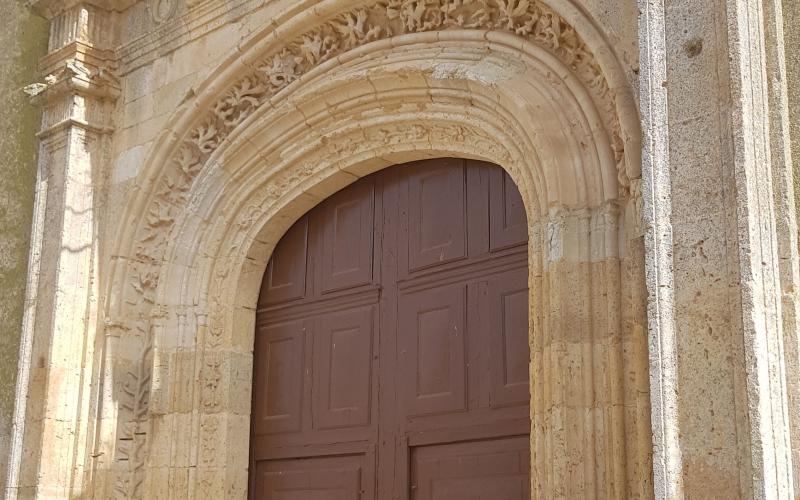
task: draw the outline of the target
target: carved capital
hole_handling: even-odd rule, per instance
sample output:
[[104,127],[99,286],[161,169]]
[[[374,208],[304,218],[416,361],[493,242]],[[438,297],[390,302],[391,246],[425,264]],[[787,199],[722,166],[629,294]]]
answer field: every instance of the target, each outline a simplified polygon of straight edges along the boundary
[[43,111],[41,136],[47,135],[76,126],[98,134],[107,134],[113,129],[111,108],[120,93],[120,84],[116,74],[116,62],[113,50],[115,18],[116,14],[101,6],[85,2],[61,2],[58,11],[50,11],[51,23],[49,53],[39,62],[43,76],[41,81],[33,83],[23,89]]

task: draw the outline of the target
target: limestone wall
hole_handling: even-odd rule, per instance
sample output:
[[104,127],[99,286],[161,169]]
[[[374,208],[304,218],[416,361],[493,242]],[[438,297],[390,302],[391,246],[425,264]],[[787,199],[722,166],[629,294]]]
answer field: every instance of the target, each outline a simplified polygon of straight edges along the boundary
[[[786,52],[786,58],[790,124],[791,146],[793,158],[800,158],[800,57],[797,56],[800,52],[800,0],[783,0],[784,32]],[[800,175],[795,175],[795,193],[799,210],[800,208]],[[798,169],[798,160],[794,160],[795,169]]]
[[[546,0],[581,29],[556,33],[539,10],[528,28],[504,2],[506,22],[470,35],[419,28],[391,41],[365,29],[361,3],[354,0],[93,0],[74,5],[59,1],[31,0],[53,20],[42,95],[41,159],[49,184],[43,217],[42,280],[38,287],[26,425],[19,478],[13,480],[18,496],[155,498],[188,491],[202,498],[244,498],[253,305],[271,247],[293,218],[343,185],[386,164],[450,153],[489,159],[517,174],[528,207],[538,207],[533,265],[533,321],[542,333],[532,350],[541,416],[534,465],[544,472],[536,496],[582,498],[605,487],[608,498],[625,489],[629,496],[759,498],[773,490],[791,494],[786,437],[784,400],[778,301],[795,289],[796,277],[779,265],[776,248],[787,241],[780,228],[797,228],[794,219],[775,224],[773,190],[793,198],[767,175],[786,164],[764,147],[772,138],[761,114],[775,93],[760,70],[776,63],[771,43],[765,50],[757,7],[782,0]],[[25,136],[28,153],[0,145],[27,160],[11,175],[0,175],[0,193],[20,193],[6,219],[21,242],[27,238],[32,199],[34,116],[21,120],[14,110],[25,106],[18,89],[31,81],[37,55],[26,55],[24,46],[0,66],[13,73],[3,110],[14,130],[0,140]],[[10,272],[18,286],[0,286],[15,297],[3,300],[17,339],[26,252],[22,244]],[[20,6],[12,4],[4,12],[0,33],[24,40]],[[379,0],[378,32],[397,34],[397,3]],[[797,0],[784,0],[789,54],[797,54]],[[542,96],[561,96],[554,89],[580,98],[556,109]],[[10,412],[12,380],[0,387],[0,411]],[[533,47],[558,70],[550,72],[528,61]],[[514,38],[536,24],[540,40]],[[790,82],[800,71],[795,58],[787,57]],[[796,126],[798,85],[789,85]],[[476,2],[447,2],[449,8],[476,9]],[[334,14],[337,28],[313,28]],[[644,168],[640,170],[640,137],[646,139]],[[26,189],[1,184],[25,177]],[[0,347],[0,356],[15,356],[16,346]],[[632,97],[641,84],[640,116]],[[589,34],[586,45],[564,35]],[[14,362],[0,358],[0,370],[13,370]],[[783,260],[798,263],[783,244]],[[657,463],[651,484],[650,453]],[[655,447],[650,442],[651,407]],[[256,69],[268,78],[250,79]]]
[[36,174],[35,152],[39,115],[21,89],[35,79],[38,60],[46,52],[47,26],[45,20],[35,16],[18,0],[0,0],[0,45],[3,49],[0,53],[0,163],[0,491],[3,491],[13,409],[18,349],[22,318],[31,222]]

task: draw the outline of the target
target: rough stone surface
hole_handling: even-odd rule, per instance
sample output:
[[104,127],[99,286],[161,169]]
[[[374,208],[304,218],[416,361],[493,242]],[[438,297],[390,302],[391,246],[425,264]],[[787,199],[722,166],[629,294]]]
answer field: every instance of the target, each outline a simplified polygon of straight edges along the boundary
[[[797,55],[800,50],[800,0],[783,0],[784,34],[787,57],[786,62],[790,124],[792,158],[800,159],[800,85],[796,82],[800,82],[800,59]],[[795,177],[795,193],[799,213],[800,211],[800,172]],[[800,160],[794,160],[795,172],[797,172],[797,166]]]
[[[1,0],[0,5],[0,45],[4,48],[0,53],[0,150],[0,451],[0,471],[5,471],[10,444],[19,341],[23,314],[31,222],[36,178],[35,154],[39,115],[38,110],[28,102],[28,98],[21,89],[35,80],[38,58],[45,54],[47,38],[46,20],[33,15],[19,0]],[[5,490],[5,474],[0,472],[0,491]]]
[[[480,0],[369,0],[170,0],[70,3],[42,0],[35,7],[52,20],[48,57],[42,58],[37,100],[42,108],[39,168],[48,173],[37,187],[42,200],[32,233],[42,264],[35,266],[29,355],[20,361],[20,376],[27,377],[10,492],[11,498],[245,498],[254,307],[269,254],[281,235],[303,212],[352,181],[388,165],[440,155],[479,158],[504,166],[519,186],[530,220],[532,488],[533,498],[790,498],[794,494],[789,436],[795,359],[781,343],[795,334],[797,273],[796,220],[782,202],[793,199],[791,167],[778,159],[786,144],[782,88],[774,79],[783,45],[767,36],[777,0]],[[788,75],[797,75],[796,59],[786,56]],[[783,5],[787,27],[797,13]],[[796,104],[796,87],[789,82],[789,104]],[[787,44],[797,43],[788,27]]]

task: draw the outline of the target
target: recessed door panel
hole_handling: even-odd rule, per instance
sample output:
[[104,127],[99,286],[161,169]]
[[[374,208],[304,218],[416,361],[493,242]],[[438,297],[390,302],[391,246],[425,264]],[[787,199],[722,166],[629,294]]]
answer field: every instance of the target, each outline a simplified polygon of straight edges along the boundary
[[305,459],[260,461],[256,465],[254,488],[256,492],[255,497],[264,500],[359,500],[371,497],[362,494],[363,465],[361,457],[353,456]]
[[274,251],[266,272],[261,291],[260,302],[266,304],[275,304],[301,298],[305,295],[306,283],[307,232],[307,217],[303,217],[291,227],[277,245]]
[[499,407],[517,404],[527,404],[529,397],[529,372],[528,297],[527,276],[522,276],[517,272],[507,272],[493,278],[489,286],[490,314],[491,323],[489,340],[490,404],[494,407]]
[[416,448],[413,453],[412,500],[528,500],[530,496],[529,474],[530,466],[529,438],[525,437],[449,444]]
[[490,245],[492,252],[527,242],[527,219],[523,202],[518,189],[508,174],[501,169],[493,168],[490,174]]
[[369,283],[372,278],[374,193],[372,183],[360,183],[335,195],[321,207],[322,233],[322,250],[320,256],[322,263],[322,288],[324,293],[332,291]]
[[299,431],[301,427],[301,414],[303,390],[304,352],[306,325],[305,319],[289,322],[262,328],[257,331],[254,356],[259,361],[254,368],[254,402],[253,409],[254,427],[257,433],[262,434]]
[[408,178],[407,228],[408,232],[408,260],[409,272],[464,258],[466,253],[465,172],[462,160],[442,161],[434,165],[423,163],[415,165],[413,172]]
[[465,409],[465,290],[463,286],[456,285],[440,289],[428,290],[401,297],[399,305],[399,356],[403,389],[407,406],[406,411],[407,415],[420,415]]
[[318,429],[332,429],[368,425],[370,418],[370,406],[372,383],[373,306],[365,306],[354,310],[325,314],[318,317],[314,334],[314,369],[313,405],[314,427]]

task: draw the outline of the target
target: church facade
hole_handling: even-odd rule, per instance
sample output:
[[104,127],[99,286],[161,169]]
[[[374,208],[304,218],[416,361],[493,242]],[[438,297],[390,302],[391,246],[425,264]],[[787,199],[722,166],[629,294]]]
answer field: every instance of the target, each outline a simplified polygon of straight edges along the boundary
[[3,325],[9,332],[4,360],[1,478],[6,498],[412,499],[489,498],[800,498],[800,264],[793,150],[799,143],[800,5],[788,0],[34,0],[28,6],[7,2],[9,59],[2,65],[8,102],[3,147],[22,173],[0,183],[8,193],[2,221],[9,243]]

